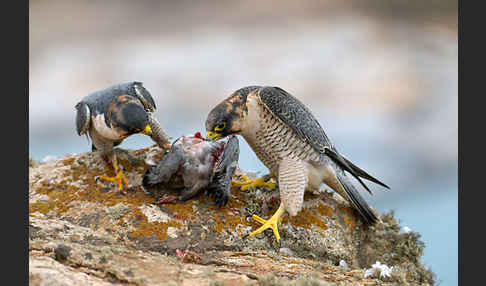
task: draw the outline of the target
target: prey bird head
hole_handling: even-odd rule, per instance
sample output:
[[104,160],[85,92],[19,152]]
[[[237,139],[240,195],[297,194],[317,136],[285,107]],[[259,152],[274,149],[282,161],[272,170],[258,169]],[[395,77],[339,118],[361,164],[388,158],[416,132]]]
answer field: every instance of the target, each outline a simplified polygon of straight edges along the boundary
[[249,93],[258,89],[260,86],[250,86],[238,90],[212,109],[207,117],[205,126],[206,128],[208,140],[217,140],[233,134],[238,134],[241,130],[243,121],[247,113],[246,101]]

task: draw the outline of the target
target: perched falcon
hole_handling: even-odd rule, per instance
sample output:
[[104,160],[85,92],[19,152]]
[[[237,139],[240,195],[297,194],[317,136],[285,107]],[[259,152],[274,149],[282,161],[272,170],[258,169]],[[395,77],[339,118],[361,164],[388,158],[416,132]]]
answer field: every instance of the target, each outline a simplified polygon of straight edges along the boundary
[[[278,242],[280,238],[277,225],[280,217],[286,210],[292,217],[296,215],[302,208],[305,189],[319,189],[322,183],[326,184],[348,201],[356,208],[366,223],[372,224],[378,219],[354,186],[344,171],[349,173],[354,177],[371,193],[367,186],[361,181],[360,177],[388,188],[385,184],[376,179],[338,153],[320,125],[308,108],[296,98],[281,88],[277,87],[248,86],[238,90],[211,110],[206,121],[207,137],[216,140],[232,134],[239,134],[243,136],[258,157],[270,171],[270,175],[278,180],[281,202],[277,211],[270,219],[266,220],[254,215],[254,219],[263,225],[248,236],[253,236],[271,227]],[[260,179],[250,183],[255,186],[264,184],[264,180]]]
[[168,196],[160,198],[159,203],[167,203],[176,200],[185,201],[190,199],[203,190],[213,199],[216,205],[220,207],[227,204],[230,195],[231,181],[234,173],[237,166],[239,153],[239,144],[236,136],[230,136],[227,141],[221,140],[216,142],[205,140],[198,131],[194,136],[183,136],[179,138],[173,143],[171,148],[158,164],[147,170],[143,179],[143,185],[147,187],[158,185],[172,189],[181,189],[179,197]]
[[76,116],[76,128],[79,136],[86,134],[92,139],[92,151],[99,151],[102,157],[108,164],[112,164],[116,174],[114,177],[98,176],[94,179],[98,179],[106,181],[116,182],[120,191],[123,189],[123,185],[128,186],[128,183],[122,171],[119,171],[117,160],[113,147],[119,145],[124,139],[133,134],[138,133],[149,135],[161,148],[166,149],[170,148],[170,138],[162,129],[151,113],[155,111],[156,107],[153,99],[148,91],[143,86],[141,82],[129,82],[115,85],[109,88],[94,92],[82,99],[75,107],[77,111]]

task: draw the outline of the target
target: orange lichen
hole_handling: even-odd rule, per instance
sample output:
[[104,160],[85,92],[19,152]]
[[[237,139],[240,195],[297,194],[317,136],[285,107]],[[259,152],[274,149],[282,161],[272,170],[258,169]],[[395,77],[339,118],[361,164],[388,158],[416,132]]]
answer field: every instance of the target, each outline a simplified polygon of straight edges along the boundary
[[250,225],[242,215],[234,215],[224,214],[222,215],[218,215],[216,218],[216,222],[212,227],[213,230],[219,233],[224,229],[235,230],[236,230],[237,225],[241,224],[242,225]]
[[282,219],[282,223],[289,223],[295,226],[299,226],[301,227],[308,228],[313,225],[317,226],[324,230],[326,230],[328,227],[324,220],[312,210],[304,209],[304,208],[295,216],[283,216]]
[[50,201],[45,202],[41,201],[39,201],[29,204],[29,213],[32,213],[39,212],[43,214],[47,214],[49,211],[54,209],[55,207],[55,203]]
[[168,227],[180,227],[181,225],[180,223],[174,220],[169,220],[166,222],[149,222],[147,217],[139,210],[141,209],[135,208],[131,213],[131,218],[137,221],[138,225],[135,230],[128,232],[134,237],[146,237],[154,235],[161,241],[167,240],[167,231]]
[[353,230],[356,225],[356,212],[353,208],[342,206],[340,206],[338,207],[341,212],[342,212],[343,216],[342,216],[344,221],[349,228]]
[[346,217],[343,217],[343,219],[347,225],[348,225],[350,229],[354,229],[354,228],[356,224],[357,223],[353,220]]
[[330,217],[334,216],[333,215],[333,211],[332,207],[322,204],[318,204],[320,205],[316,206],[316,210],[318,211],[320,215]]
[[48,182],[42,181],[41,186],[37,191],[40,194],[46,194],[50,199],[46,202],[39,202],[39,201],[29,204],[29,213],[38,211],[45,214],[51,210],[55,209],[58,214],[65,212],[69,209],[69,203],[76,199],[75,194],[79,189],[78,187],[74,186],[68,184],[64,181],[56,185],[47,183]]
[[69,158],[67,158],[62,161],[63,164],[66,165],[72,165],[73,161],[74,163],[75,158],[73,157]]
[[[134,188],[134,192],[124,195],[121,194],[114,189],[107,192],[101,192],[101,185],[95,182],[94,177],[98,174],[93,170],[87,167],[86,164],[75,164],[75,158],[68,158],[62,161],[63,164],[71,168],[64,171],[63,176],[68,179],[52,184],[45,181],[42,181],[40,186],[35,190],[38,194],[46,194],[49,198],[48,202],[37,202],[29,204],[29,213],[39,211],[45,213],[52,209],[56,210],[58,214],[65,212],[69,209],[68,205],[74,201],[79,201],[100,202],[107,206],[111,206],[122,202],[137,206],[153,203],[154,199],[143,194],[142,190],[137,187]],[[72,182],[78,182],[84,187],[80,188],[73,185]]]
[[198,214],[194,212],[193,207],[195,204],[195,202],[191,200],[184,203],[168,204],[163,206],[166,208],[170,210],[175,218],[182,220],[189,220],[193,218]]

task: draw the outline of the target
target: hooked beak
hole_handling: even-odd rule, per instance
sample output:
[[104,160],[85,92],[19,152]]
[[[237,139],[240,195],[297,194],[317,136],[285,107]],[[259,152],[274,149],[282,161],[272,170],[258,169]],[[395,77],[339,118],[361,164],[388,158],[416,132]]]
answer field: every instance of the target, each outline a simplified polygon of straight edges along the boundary
[[151,136],[152,134],[151,127],[148,125],[147,125],[144,130],[140,132],[140,133]]
[[215,132],[207,131],[207,137],[206,139],[210,141],[218,140],[219,139],[223,137],[219,134]]

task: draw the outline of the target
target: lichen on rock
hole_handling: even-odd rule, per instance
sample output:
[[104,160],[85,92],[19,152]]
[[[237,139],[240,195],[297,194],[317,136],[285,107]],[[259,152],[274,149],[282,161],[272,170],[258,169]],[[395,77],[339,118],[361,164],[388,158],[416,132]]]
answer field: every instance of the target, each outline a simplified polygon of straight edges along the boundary
[[[46,286],[51,279],[78,284],[83,278],[86,284],[101,285],[108,283],[136,285],[150,285],[173,282],[178,286],[182,281],[188,285],[217,285],[222,283],[240,285],[338,285],[358,283],[369,285],[434,285],[433,273],[419,262],[425,247],[417,232],[400,232],[400,227],[392,213],[379,215],[381,222],[367,228],[346,201],[330,192],[306,193],[303,210],[294,217],[284,215],[279,225],[281,245],[277,243],[269,230],[249,239],[244,236],[260,226],[249,217],[254,214],[267,218],[279,207],[278,191],[251,188],[245,191],[233,190],[228,204],[220,208],[214,206],[213,201],[202,193],[193,199],[183,203],[160,205],[153,204],[156,200],[141,187],[142,177],[149,165],[146,159],[156,161],[161,159],[162,153],[158,147],[153,146],[139,150],[115,149],[130,186],[126,194],[119,193],[116,187],[105,182],[94,182],[95,175],[113,172],[96,153],[91,152],[67,156],[50,162],[29,164],[29,237],[30,281]],[[396,267],[389,278],[364,277],[364,272],[377,262]],[[182,259],[176,255],[185,251],[190,255]],[[234,176],[245,174],[239,168]],[[339,265],[344,260],[348,268]]]

